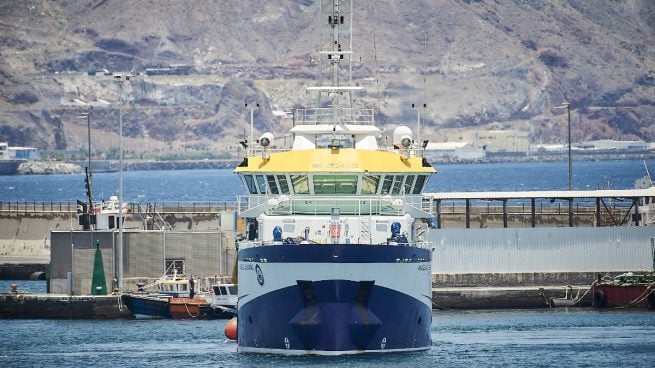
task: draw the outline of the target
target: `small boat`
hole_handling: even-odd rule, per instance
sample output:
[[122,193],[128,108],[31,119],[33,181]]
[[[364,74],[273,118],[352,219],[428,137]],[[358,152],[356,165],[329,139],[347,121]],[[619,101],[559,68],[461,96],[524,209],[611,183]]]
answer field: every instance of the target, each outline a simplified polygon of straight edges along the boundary
[[221,283],[212,286],[213,294],[210,306],[215,319],[228,319],[236,316],[237,310],[237,305],[238,297],[236,284],[226,283]]
[[172,319],[192,319],[196,318],[201,319],[213,319],[213,312],[207,299],[201,298],[171,297],[168,302],[168,309]]
[[593,306],[601,308],[608,307],[617,307],[621,308],[636,307],[655,309],[655,273],[643,274],[637,274],[629,272],[617,276],[613,278],[603,278],[599,277],[592,287],[593,297]]
[[138,318],[163,318],[165,319],[172,318],[169,308],[169,299],[159,296],[131,294],[122,294],[121,299],[122,303]]
[[[195,292],[195,287],[197,280],[180,275],[174,268],[172,276],[165,274],[152,284],[146,285],[139,285],[139,290],[140,294],[125,294],[120,297],[123,302],[134,315],[138,317],[155,318],[172,318],[179,319],[208,317],[210,302],[203,296],[197,296]],[[150,293],[144,292],[155,285],[158,291]]]
[[[187,278],[173,270],[173,276],[165,275],[150,285],[142,285],[138,288],[141,294],[126,294],[121,297],[123,302],[135,316],[144,318],[201,319],[225,319],[232,318],[236,313],[236,288],[234,284],[218,284],[213,287],[214,295],[206,294],[198,294],[194,291],[198,280]],[[157,292],[145,293],[145,290],[153,286],[157,286]]]

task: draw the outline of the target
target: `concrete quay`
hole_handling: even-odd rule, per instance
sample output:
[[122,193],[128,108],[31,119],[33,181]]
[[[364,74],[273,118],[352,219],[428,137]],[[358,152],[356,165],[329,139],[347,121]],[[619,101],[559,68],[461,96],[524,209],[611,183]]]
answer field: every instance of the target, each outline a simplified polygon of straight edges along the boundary
[[[562,298],[567,294],[564,286],[533,286],[531,287],[466,287],[432,288],[432,300],[433,310],[446,310],[450,309],[463,310],[492,309],[535,309],[551,307],[550,298]],[[579,295],[584,297],[577,307],[590,307],[592,303],[592,297],[589,293],[585,295],[590,286],[585,284],[584,286],[573,286],[573,297],[578,295],[576,290],[580,290]]]
[[113,319],[120,318],[131,319],[135,316],[122,304],[118,295],[96,296],[73,296],[57,294],[43,294],[1,293],[0,298],[0,319]]

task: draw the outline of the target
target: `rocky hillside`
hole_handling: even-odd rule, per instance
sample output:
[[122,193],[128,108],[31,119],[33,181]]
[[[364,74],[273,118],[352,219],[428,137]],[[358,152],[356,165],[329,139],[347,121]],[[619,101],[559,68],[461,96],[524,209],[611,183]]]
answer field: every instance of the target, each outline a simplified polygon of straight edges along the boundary
[[[259,104],[254,110],[256,134],[269,130],[281,134],[291,123],[272,112],[311,104],[312,98],[303,88],[315,84],[317,73],[317,0],[275,1],[213,1],[25,0],[0,2],[0,84],[0,141],[46,149],[78,149],[86,147],[86,119],[76,118],[82,112],[89,111],[95,149],[110,152],[118,147],[119,106],[123,106],[123,127],[126,149],[135,154],[175,150],[226,150],[249,133],[250,108]],[[534,142],[560,142],[566,139],[565,111],[552,109],[566,99],[572,103],[573,141],[610,138],[655,140],[655,2],[651,0],[552,0],[382,0],[355,1],[354,46],[356,52],[355,81],[367,88],[358,103],[381,111],[375,116],[382,127],[415,123],[417,111],[410,106],[428,104],[421,112],[429,139],[443,141],[443,131],[468,128],[528,129]],[[138,74],[121,87],[109,76],[88,74],[100,70]],[[152,71],[144,76],[146,69],[170,68],[174,71]]]

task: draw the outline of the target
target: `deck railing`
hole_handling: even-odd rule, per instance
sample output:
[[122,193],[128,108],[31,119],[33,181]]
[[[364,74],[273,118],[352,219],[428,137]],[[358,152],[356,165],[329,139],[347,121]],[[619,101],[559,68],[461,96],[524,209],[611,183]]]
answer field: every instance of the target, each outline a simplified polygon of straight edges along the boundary
[[312,109],[295,109],[294,122],[295,125],[312,125],[333,124],[356,125],[374,125],[374,109],[340,108],[335,109],[331,108],[314,108]]
[[[276,241],[258,241],[244,240],[239,242],[239,249],[246,249],[254,247],[269,246],[282,245],[284,242]],[[403,246],[414,247],[424,249],[431,249],[433,243],[429,242],[422,241],[418,242],[412,242],[401,244],[394,242],[385,242],[378,244],[370,244],[373,245]],[[323,243],[318,243],[311,241],[306,242],[302,242],[294,244],[300,246],[314,244],[327,245]],[[418,260],[404,259],[397,259],[396,261],[399,263],[404,263],[412,261],[424,261],[420,259]],[[261,259],[253,259],[249,261],[257,262],[262,261]],[[340,245],[344,245],[344,243],[337,243]]]
[[407,208],[419,210],[423,207],[421,196],[343,196],[345,197],[296,195],[290,196],[283,195],[277,196],[259,195],[237,196],[237,206],[239,212],[257,209],[264,213],[271,215],[290,215],[294,214],[311,215],[329,215],[333,213],[333,209],[338,209],[340,215],[389,215],[400,216],[407,212]]

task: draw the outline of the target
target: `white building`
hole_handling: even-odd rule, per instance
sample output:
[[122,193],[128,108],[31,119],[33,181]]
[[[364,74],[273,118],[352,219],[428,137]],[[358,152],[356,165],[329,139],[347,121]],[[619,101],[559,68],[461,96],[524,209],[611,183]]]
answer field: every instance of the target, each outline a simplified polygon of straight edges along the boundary
[[31,160],[38,159],[39,156],[37,148],[29,147],[9,147],[7,142],[0,142],[0,160]]
[[582,149],[603,150],[619,150],[638,151],[645,150],[649,149],[649,144],[643,141],[628,141],[606,140],[595,140],[576,144],[576,146]]
[[439,159],[452,159],[468,161],[480,160],[485,158],[485,151],[480,148],[475,148],[471,143],[465,142],[429,142],[425,148],[424,157],[429,161]]

